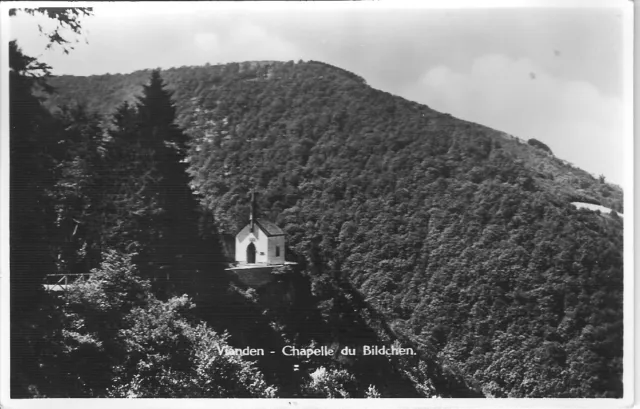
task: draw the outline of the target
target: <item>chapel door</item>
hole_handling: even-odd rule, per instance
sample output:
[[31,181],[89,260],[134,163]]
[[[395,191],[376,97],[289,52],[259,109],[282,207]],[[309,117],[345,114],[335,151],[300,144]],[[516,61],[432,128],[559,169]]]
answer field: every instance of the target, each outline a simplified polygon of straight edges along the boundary
[[254,244],[250,243],[247,248],[247,263],[250,264],[255,264],[256,260],[256,248]]

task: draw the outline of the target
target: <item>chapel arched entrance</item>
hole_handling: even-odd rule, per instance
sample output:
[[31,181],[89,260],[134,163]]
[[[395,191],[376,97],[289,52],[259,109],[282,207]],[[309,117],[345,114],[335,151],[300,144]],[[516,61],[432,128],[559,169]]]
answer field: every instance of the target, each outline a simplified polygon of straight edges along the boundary
[[256,260],[256,248],[254,244],[255,243],[250,243],[247,247],[247,263],[250,264],[255,264]]

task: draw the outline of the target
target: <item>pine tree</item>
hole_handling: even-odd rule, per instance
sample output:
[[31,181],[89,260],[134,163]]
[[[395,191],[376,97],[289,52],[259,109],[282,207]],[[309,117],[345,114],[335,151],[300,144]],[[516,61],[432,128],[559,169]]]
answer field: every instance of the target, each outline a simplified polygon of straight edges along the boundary
[[172,100],[172,93],[166,89],[159,70],[152,70],[149,84],[144,85],[142,95],[138,98],[136,106],[138,113],[140,123],[148,133],[143,135],[151,147],[161,143],[168,147],[171,146],[180,154],[184,154],[186,142],[186,136],[175,123],[176,115],[176,108]]
[[189,186],[190,179],[186,171],[185,151],[187,137],[175,123],[176,110],[171,93],[166,88],[158,70],[153,70],[148,84],[144,85],[142,94],[134,105],[122,104],[115,113],[110,134],[112,141],[107,156],[112,180],[107,186],[115,186],[109,195],[114,216],[109,223],[110,240],[114,248],[139,252],[136,261],[145,276],[168,278],[170,272],[186,268],[187,254],[196,254],[200,252],[193,249],[199,245],[198,228],[198,203]]
[[109,134],[111,138],[105,159],[107,164],[104,184],[106,188],[106,200],[108,207],[104,220],[105,243],[107,247],[124,251],[136,251],[144,254],[145,250],[154,234],[153,215],[162,211],[155,196],[151,192],[160,179],[155,163],[154,150],[150,147],[145,147],[139,135],[138,112],[135,107],[125,102],[116,110]]

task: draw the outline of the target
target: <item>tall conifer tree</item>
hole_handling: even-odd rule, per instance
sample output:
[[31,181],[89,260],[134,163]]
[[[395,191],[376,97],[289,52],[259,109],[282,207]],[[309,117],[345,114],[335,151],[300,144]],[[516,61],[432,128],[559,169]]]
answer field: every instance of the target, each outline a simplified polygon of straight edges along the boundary
[[136,175],[136,190],[133,195],[128,195],[130,200],[142,200],[142,203],[130,203],[134,208],[138,208],[137,217],[135,229],[127,229],[128,232],[135,231],[134,238],[140,251],[138,262],[142,270],[149,274],[167,277],[167,273],[175,271],[184,267],[177,261],[185,259],[184,255],[197,243],[197,202],[191,192],[185,161],[186,143],[186,136],[175,123],[176,111],[171,92],[167,90],[158,70],[153,70],[149,82],[144,86],[142,94],[138,99],[134,107],[124,106],[120,108],[115,117],[116,130],[113,134],[117,152],[125,161],[124,166],[135,166],[131,173]]
[[161,211],[155,195],[151,193],[160,179],[155,164],[155,151],[152,147],[146,146],[139,135],[140,131],[138,112],[135,107],[125,102],[114,113],[112,125],[109,133],[111,138],[106,158],[108,172],[105,179],[106,199],[109,208],[105,216],[105,240],[108,247],[127,252],[134,251],[144,254],[154,234],[153,215]]

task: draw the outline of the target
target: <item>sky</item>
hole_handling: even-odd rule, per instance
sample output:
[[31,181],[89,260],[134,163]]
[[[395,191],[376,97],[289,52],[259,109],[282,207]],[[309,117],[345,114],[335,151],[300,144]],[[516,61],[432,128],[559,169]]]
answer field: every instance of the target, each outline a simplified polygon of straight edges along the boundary
[[45,50],[46,41],[38,32],[38,23],[47,27],[44,19],[21,15],[7,19],[10,37],[17,40],[24,52],[50,64],[55,74],[87,75],[131,72],[135,70],[258,60],[318,60],[349,70],[363,77],[373,87],[423,104],[462,119],[482,124],[524,139],[535,138],[547,144],[556,155],[595,175],[605,175],[608,181],[623,185],[629,182],[623,160],[630,136],[625,125],[631,83],[624,75],[629,68],[629,25],[632,9],[627,1],[588,1],[589,7],[525,2],[516,1],[519,7],[508,8],[478,3],[448,3],[415,2],[389,4],[384,2],[295,2],[273,3],[261,2],[92,4],[95,15],[83,21],[84,33],[73,51],[66,55],[58,49]]

